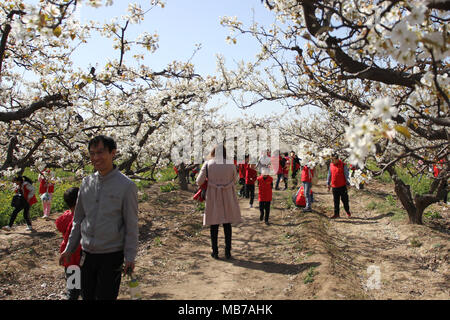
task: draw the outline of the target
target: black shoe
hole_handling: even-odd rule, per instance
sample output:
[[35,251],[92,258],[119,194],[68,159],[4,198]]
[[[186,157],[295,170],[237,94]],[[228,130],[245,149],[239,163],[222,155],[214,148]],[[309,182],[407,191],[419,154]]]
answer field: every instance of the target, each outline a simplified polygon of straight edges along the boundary
[[304,207],[303,212],[312,212],[312,209],[310,208],[305,208]]
[[334,219],[339,218],[339,215],[335,215],[337,214],[333,215],[334,216],[330,217],[330,219]]
[[269,221],[265,221],[266,226],[267,225],[270,225]]
[[226,250],[225,255],[226,259],[228,259],[228,260],[232,258],[231,255],[231,254],[230,250]]
[[218,253],[216,252],[212,252],[211,255],[211,257],[215,259],[219,259]]
[[263,221],[264,217],[264,215],[260,215],[260,221]]

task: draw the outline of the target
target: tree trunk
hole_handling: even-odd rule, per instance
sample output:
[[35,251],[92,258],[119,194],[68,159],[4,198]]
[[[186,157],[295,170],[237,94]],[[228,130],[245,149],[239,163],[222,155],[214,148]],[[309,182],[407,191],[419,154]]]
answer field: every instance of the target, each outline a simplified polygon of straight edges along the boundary
[[408,214],[409,219],[409,223],[422,225],[423,223],[422,219],[424,211],[430,205],[443,199],[447,191],[447,171],[443,172],[441,177],[433,182],[430,188],[429,193],[420,195],[415,195],[414,200],[409,185],[405,184],[397,175],[392,167],[387,169],[387,170],[394,181],[395,186],[394,188],[395,192]]
[[395,185],[394,189],[397,196],[400,200],[403,206],[406,210],[409,218],[409,223],[423,225],[422,218],[423,212],[425,207],[415,205],[411,193],[410,186],[405,184],[400,179],[396,178],[394,180]]
[[178,167],[178,178],[181,191],[182,190],[187,191],[188,189],[188,175],[189,171],[186,167],[184,163],[181,163]]

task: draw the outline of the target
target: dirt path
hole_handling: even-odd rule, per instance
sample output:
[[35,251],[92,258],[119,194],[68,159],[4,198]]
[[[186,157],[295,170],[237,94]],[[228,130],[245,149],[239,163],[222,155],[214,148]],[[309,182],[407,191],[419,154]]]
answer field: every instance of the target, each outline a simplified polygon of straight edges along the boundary
[[[382,204],[387,194],[392,193],[386,187],[375,182],[366,190],[350,190],[350,202],[353,218],[328,219],[332,212],[332,197],[322,182],[314,188],[316,201],[310,214],[292,206],[290,196],[293,191],[274,191],[269,227],[260,221],[257,200],[253,209],[249,208],[248,199],[241,199],[240,204],[244,222],[233,228],[233,260],[224,260],[224,246],[223,227],[219,231],[219,261],[211,258],[209,229],[202,226],[202,211],[192,200],[192,190],[188,192],[175,191],[163,193],[156,184],[139,196],[145,200],[140,202],[140,241],[136,274],[140,281],[144,299],[164,300],[169,299],[262,299],[450,299],[449,246],[449,233],[450,219],[447,206],[435,206],[441,213],[442,219],[429,221],[423,226],[411,226],[402,218],[376,207],[374,203]],[[55,213],[52,221],[38,220],[33,222],[36,232],[26,232],[24,226],[17,226],[13,233],[0,231],[0,299],[64,299],[64,280],[62,268],[57,265],[59,244],[61,239],[54,226]],[[128,295],[125,278],[118,299],[127,299]],[[379,271],[379,289],[369,278],[375,279]]]

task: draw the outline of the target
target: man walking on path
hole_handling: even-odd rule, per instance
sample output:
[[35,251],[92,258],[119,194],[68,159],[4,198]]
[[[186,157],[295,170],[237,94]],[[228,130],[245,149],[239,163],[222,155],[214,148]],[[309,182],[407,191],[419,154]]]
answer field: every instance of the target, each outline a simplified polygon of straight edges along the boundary
[[[138,211],[137,188],[134,182],[120,172],[113,162],[117,150],[115,142],[112,138],[100,135],[90,141],[88,147],[90,158],[96,172],[83,179],[80,189],[74,215],[73,225],[65,251],[60,255],[60,264],[68,260],[77,247],[81,238],[82,254],[80,262],[81,272],[81,294],[84,300],[113,300],[117,299],[120,286],[122,271],[129,274],[134,270],[138,241]],[[126,264],[123,269],[124,259]]]
[[350,185],[349,180],[349,173],[347,165],[342,162],[339,158],[337,154],[333,154],[331,162],[329,168],[327,178],[328,191],[332,188],[334,204],[334,214],[331,219],[339,218],[340,204],[341,199],[348,217],[352,216],[351,215],[349,207],[349,199],[347,189],[347,185]]

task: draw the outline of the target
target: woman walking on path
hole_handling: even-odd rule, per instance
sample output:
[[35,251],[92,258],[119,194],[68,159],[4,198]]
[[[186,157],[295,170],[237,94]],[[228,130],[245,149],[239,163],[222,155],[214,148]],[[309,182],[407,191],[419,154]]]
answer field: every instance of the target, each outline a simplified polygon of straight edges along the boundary
[[208,161],[202,167],[196,181],[197,185],[202,185],[207,178],[208,184],[206,195],[205,211],[203,219],[203,225],[210,226],[210,230],[212,250],[211,256],[218,260],[218,235],[219,225],[223,224],[225,236],[225,255],[227,259],[231,259],[232,228],[231,224],[242,222],[240,209],[235,188],[235,183],[238,177],[234,163],[227,164],[226,159],[226,149],[222,144],[214,148],[208,157]]
[[20,200],[16,205],[14,210],[11,215],[10,220],[8,225],[2,228],[7,231],[11,230],[18,213],[22,210],[24,210],[23,216],[27,224],[27,230],[32,231],[32,225],[29,213],[31,206],[37,202],[34,189],[32,185],[32,181],[27,177],[23,176],[16,176],[13,180],[16,184],[16,191],[17,195],[20,195]]

